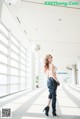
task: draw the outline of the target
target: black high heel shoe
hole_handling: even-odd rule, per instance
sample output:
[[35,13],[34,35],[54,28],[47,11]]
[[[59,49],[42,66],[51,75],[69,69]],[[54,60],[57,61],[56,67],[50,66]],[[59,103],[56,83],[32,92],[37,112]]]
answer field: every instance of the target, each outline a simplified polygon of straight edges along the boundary
[[45,111],[45,115],[48,116],[49,116],[48,111],[49,113],[49,106],[45,107],[43,111]]
[[54,115],[52,116],[57,116],[56,112],[51,113]]

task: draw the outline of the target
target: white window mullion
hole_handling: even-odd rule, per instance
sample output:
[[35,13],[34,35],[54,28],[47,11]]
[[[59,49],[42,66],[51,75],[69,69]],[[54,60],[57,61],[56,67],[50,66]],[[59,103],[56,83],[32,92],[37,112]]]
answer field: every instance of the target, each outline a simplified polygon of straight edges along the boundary
[[35,79],[34,73],[35,75],[35,68],[34,63],[35,59],[34,52],[31,52],[31,87],[33,91],[35,87],[34,81]]

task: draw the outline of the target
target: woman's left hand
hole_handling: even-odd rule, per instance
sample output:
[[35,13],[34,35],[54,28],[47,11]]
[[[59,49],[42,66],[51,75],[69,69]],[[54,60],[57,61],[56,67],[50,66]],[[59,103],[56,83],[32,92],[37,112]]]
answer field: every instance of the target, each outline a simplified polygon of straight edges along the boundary
[[57,80],[57,86],[61,85],[60,84],[59,80],[58,82]]

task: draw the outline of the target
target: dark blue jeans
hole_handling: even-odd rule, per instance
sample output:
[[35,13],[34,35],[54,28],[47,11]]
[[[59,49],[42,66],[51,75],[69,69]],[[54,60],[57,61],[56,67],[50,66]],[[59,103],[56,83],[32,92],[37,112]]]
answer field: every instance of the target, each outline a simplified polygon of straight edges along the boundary
[[54,113],[56,110],[56,93],[57,87],[57,83],[54,79],[53,77],[50,77],[47,82],[47,85],[49,90],[49,94],[48,98],[51,99],[52,99],[52,112]]

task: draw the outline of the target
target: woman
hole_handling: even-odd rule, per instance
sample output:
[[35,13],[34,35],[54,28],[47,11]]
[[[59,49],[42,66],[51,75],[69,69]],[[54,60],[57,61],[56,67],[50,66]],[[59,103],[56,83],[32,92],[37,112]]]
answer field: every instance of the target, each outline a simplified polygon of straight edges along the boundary
[[52,101],[52,112],[53,116],[57,116],[56,111],[56,94],[57,86],[60,85],[59,81],[57,80],[56,73],[56,67],[53,65],[52,60],[52,55],[48,54],[45,59],[44,73],[45,72],[47,74],[48,78],[47,82],[47,86],[49,90],[49,94],[48,98],[49,98],[48,104],[44,109],[46,115],[48,116],[50,105],[51,99]]

